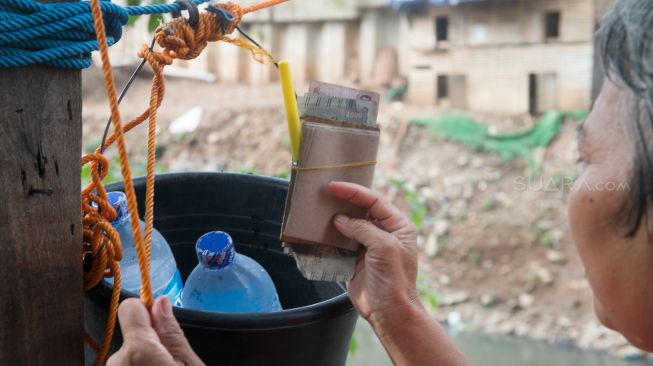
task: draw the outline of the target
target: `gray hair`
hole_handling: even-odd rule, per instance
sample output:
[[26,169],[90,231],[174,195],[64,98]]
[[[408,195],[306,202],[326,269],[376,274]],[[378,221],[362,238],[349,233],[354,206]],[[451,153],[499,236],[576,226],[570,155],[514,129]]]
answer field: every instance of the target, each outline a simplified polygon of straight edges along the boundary
[[608,77],[612,80],[618,79],[625,85],[631,96],[631,120],[628,124],[632,139],[633,161],[633,173],[631,185],[631,203],[627,217],[628,224],[627,235],[632,237],[639,228],[649,203],[653,198],[653,0],[617,0],[612,9],[603,20],[599,33],[600,41],[599,45],[604,68]]

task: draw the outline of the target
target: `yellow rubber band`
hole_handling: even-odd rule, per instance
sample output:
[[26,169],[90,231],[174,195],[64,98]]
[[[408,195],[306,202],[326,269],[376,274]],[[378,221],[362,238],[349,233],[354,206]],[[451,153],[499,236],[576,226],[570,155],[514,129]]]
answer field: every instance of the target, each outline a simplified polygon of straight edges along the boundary
[[377,161],[375,160],[368,161],[340,164],[326,165],[314,167],[293,167],[293,170],[302,172],[313,171],[317,171],[333,169],[346,168],[360,167],[376,165]]

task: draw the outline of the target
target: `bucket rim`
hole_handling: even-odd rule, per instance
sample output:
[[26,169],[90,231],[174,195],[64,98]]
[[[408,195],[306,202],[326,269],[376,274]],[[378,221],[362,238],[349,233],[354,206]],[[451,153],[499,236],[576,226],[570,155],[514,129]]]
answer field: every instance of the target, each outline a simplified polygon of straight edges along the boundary
[[[312,304],[290,309],[267,313],[233,313],[207,312],[177,307],[173,307],[173,312],[179,323],[185,327],[215,329],[223,329],[233,331],[244,331],[287,328],[306,325],[312,323],[347,315],[355,311],[344,284],[338,283],[343,292],[338,295],[326,300]],[[155,180],[159,182],[192,176],[196,178],[207,178],[219,176],[229,178],[245,178],[254,180],[265,184],[287,189],[289,181],[281,178],[252,174],[229,172],[176,172],[170,173],[157,174]],[[92,298],[102,298],[109,301],[112,290],[112,285],[105,281],[101,281],[94,289],[87,293]],[[125,290],[121,290],[120,297],[120,302],[130,298],[137,298],[138,294]],[[108,191],[124,190],[122,181],[105,186]],[[145,184],[145,177],[138,177],[133,179],[134,185]]]

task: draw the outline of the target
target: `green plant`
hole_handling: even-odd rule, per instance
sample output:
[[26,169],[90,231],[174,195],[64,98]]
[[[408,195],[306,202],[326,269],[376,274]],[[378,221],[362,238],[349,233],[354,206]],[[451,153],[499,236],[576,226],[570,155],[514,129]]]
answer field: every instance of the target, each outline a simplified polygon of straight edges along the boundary
[[[117,182],[122,181],[122,176],[120,168],[120,161],[118,156],[116,156],[110,160],[110,164],[108,173],[103,182],[105,185]],[[141,161],[135,162],[130,160],[130,164],[132,177],[137,177],[146,175],[147,169],[146,163]],[[82,167],[81,176],[82,187],[87,186],[91,181],[90,165],[87,164]],[[165,173],[169,171],[168,167],[163,165],[157,164],[155,168],[156,173]]]
[[475,248],[471,248],[468,253],[467,255],[467,259],[469,263],[477,267],[480,266],[481,262],[481,254],[479,250]]
[[[148,25],[148,30],[153,33],[159,25],[163,23],[163,18],[162,14],[153,14],[149,16]],[[137,0],[127,0],[127,6],[136,6],[144,4],[142,3],[151,4],[164,4],[167,2],[164,0],[151,0],[147,1]],[[127,25],[129,26],[133,26],[139,18],[138,16],[130,16]]]
[[586,118],[587,113],[582,111],[562,111],[552,110],[545,113],[533,127],[525,130],[512,133],[493,134],[489,125],[478,121],[468,115],[460,114],[445,114],[433,117],[423,117],[411,119],[412,124],[427,127],[432,134],[441,138],[466,145],[469,149],[475,152],[487,152],[498,155],[507,161],[518,158],[523,160],[530,175],[537,175],[541,170],[543,154],[539,152],[550,144],[560,131],[563,121],[568,117],[580,121]]
[[481,204],[481,209],[484,211],[490,211],[497,207],[497,202],[496,198],[492,195],[488,196],[486,196],[483,200]]
[[430,280],[421,272],[419,272],[417,278],[417,285],[418,295],[421,301],[430,307],[430,310],[434,311],[437,310],[438,306],[437,296]]
[[358,348],[358,344],[356,334],[356,332],[355,331],[352,335],[349,346],[349,351],[348,351],[350,355],[354,355],[357,352]]
[[541,244],[547,247],[552,247],[554,243],[554,239],[548,230],[540,227],[536,225],[531,225],[528,229],[530,233],[534,236],[536,241]]
[[409,206],[411,213],[411,219],[413,223],[418,229],[422,227],[426,216],[428,212],[427,208],[420,198],[419,194],[414,190],[410,188],[404,180],[395,179],[391,179],[389,183],[403,194]]
[[269,176],[288,180],[290,177],[290,171],[288,170],[283,170],[278,172],[271,175],[262,172],[254,168],[242,168],[237,170],[238,173],[244,174],[248,174],[264,176]]

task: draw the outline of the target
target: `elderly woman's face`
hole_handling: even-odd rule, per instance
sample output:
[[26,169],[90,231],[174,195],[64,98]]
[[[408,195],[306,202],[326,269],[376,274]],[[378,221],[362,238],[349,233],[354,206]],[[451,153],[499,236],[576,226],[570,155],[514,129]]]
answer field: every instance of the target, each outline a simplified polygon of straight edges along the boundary
[[647,233],[648,219],[645,215],[639,229],[633,237],[626,237],[626,219],[632,210],[630,186],[632,178],[631,136],[627,129],[628,123],[632,123],[629,112],[628,93],[620,87],[607,80],[590,115],[579,132],[579,150],[582,163],[582,171],[570,197],[569,206],[569,217],[573,238],[585,267],[587,275],[595,296],[595,310],[600,320],[607,326],[620,332],[635,345],[653,352],[653,245]]

